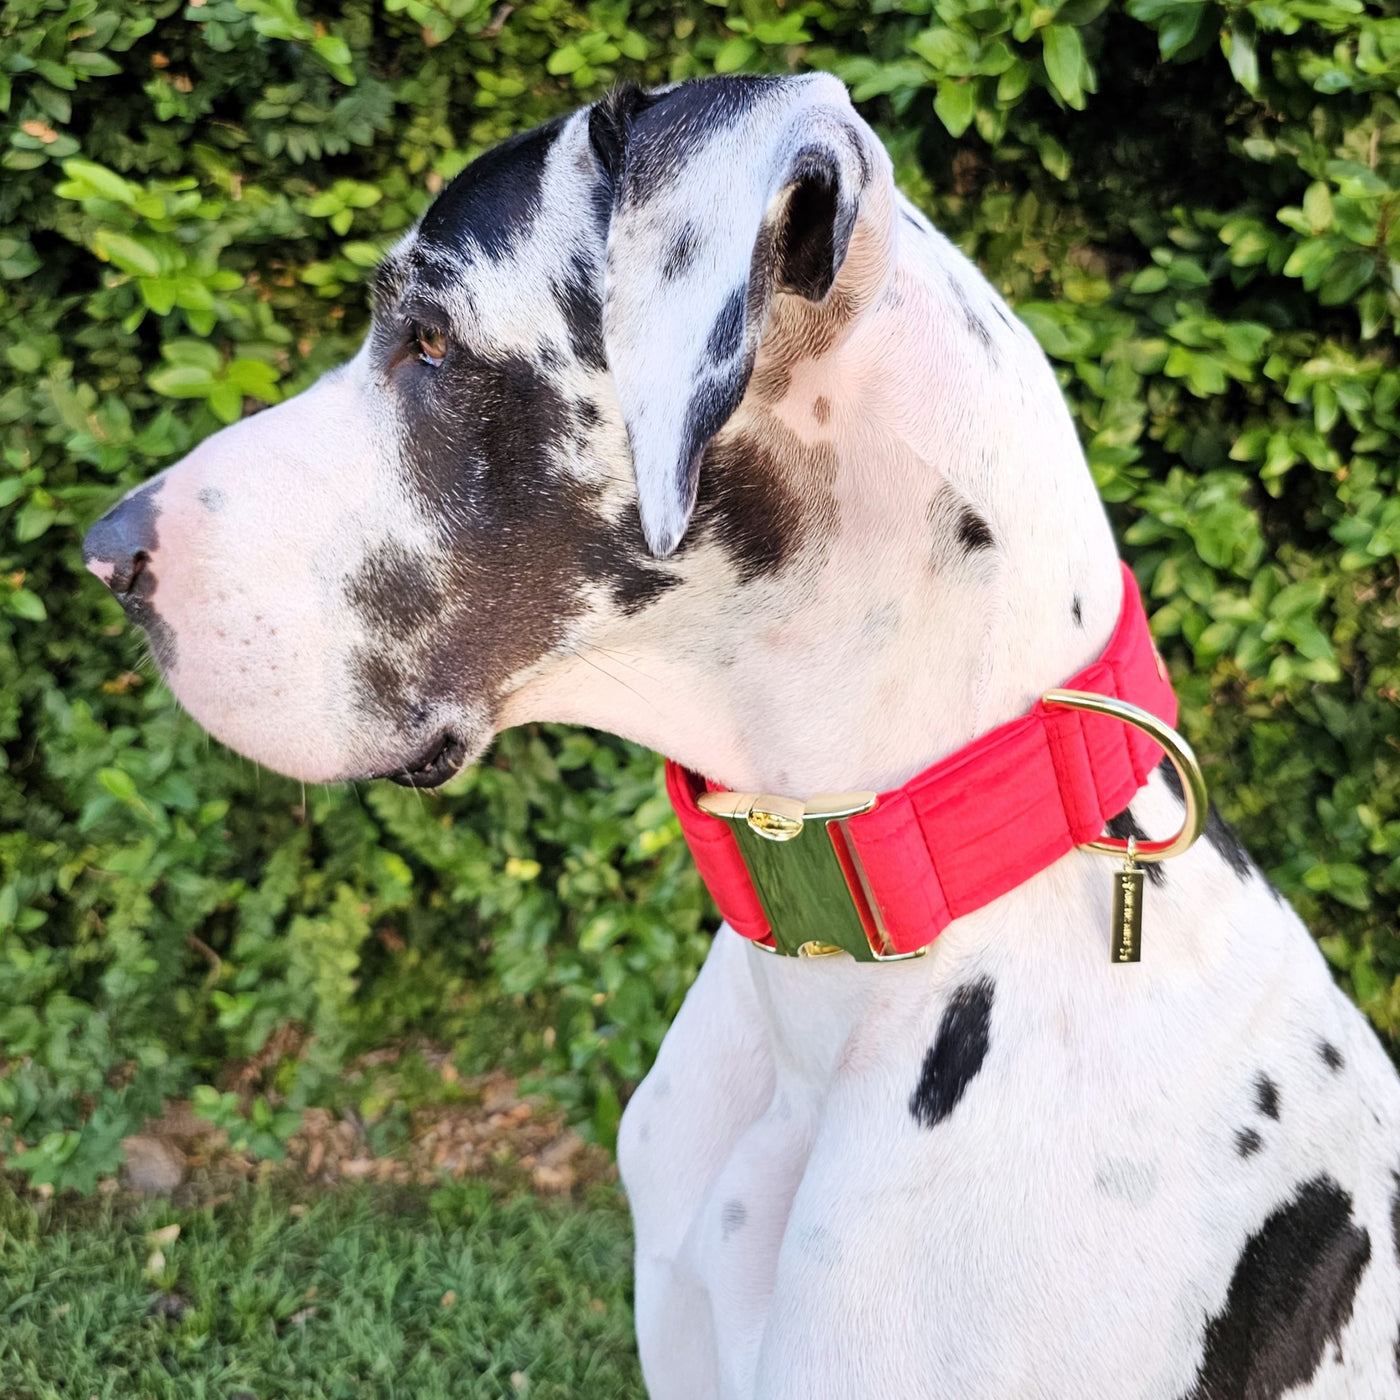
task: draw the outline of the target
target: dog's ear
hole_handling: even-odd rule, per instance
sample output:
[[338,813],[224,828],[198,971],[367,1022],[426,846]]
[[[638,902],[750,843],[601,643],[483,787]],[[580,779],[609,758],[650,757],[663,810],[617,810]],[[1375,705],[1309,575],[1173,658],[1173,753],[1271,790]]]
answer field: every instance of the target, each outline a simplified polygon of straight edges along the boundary
[[590,113],[589,137],[612,201],[602,305],[605,348],[630,441],[644,534],[655,557],[669,556],[685,532],[694,504],[703,448],[737,408],[749,381],[762,329],[775,292],[823,301],[843,267],[866,185],[887,160],[837,80],[823,73],[794,77],[716,78],[649,95],[627,88],[602,101]]

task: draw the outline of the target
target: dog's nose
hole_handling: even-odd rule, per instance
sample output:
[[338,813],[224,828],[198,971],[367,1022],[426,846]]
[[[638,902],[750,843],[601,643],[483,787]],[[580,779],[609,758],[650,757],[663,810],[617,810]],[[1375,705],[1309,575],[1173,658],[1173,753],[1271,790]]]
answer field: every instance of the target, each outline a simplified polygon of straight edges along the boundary
[[137,583],[150,559],[156,543],[154,524],[155,511],[150,490],[125,498],[90,528],[83,542],[83,559],[89,570],[103,582],[121,599],[140,591]]

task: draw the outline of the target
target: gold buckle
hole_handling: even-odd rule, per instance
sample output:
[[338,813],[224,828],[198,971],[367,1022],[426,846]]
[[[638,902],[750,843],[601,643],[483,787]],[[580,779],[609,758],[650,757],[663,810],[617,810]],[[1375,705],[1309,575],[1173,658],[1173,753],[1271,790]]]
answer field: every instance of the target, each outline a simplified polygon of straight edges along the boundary
[[1081,849],[1128,858],[1137,863],[1160,862],[1182,854],[1191,847],[1203,832],[1209,812],[1207,787],[1202,771],[1191,747],[1176,731],[1145,709],[1121,700],[1097,693],[1053,688],[1042,696],[1043,702],[1112,718],[1147,733],[1166,753],[1180,778],[1185,809],[1182,826],[1174,836],[1163,840],[1123,840],[1107,837],[1084,843]]
[[858,854],[845,829],[849,818],[873,810],[878,796],[873,791],[818,795],[804,802],[791,798],[731,792],[701,793],[696,802],[702,810],[729,823],[773,935],[773,952],[790,956],[824,956],[845,952],[862,962],[898,961],[922,955],[923,948],[911,953],[896,953],[885,929]]

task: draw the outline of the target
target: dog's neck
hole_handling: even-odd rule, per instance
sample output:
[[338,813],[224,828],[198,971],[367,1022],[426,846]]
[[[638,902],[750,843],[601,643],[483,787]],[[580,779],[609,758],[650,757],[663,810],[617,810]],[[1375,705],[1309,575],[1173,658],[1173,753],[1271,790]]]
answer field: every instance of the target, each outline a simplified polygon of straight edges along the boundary
[[752,510],[764,510],[764,493],[781,492],[790,556],[739,585],[719,531],[706,532],[704,481],[696,542],[673,561],[686,580],[637,618],[612,620],[584,642],[576,659],[523,688],[508,707],[506,720],[549,718],[605,728],[647,744],[733,789],[802,796],[821,791],[888,788],[1032,705],[1040,694],[1092,660],[1105,645],[1118,614],[1121,588],[1111,534],[1053,373],[1034,341],[977,273],[940,235],[901,214],[880,292],[827,353],[797,359],[778,376],[765,361],[787,315],[804,314],[796,298],[779,298],[749,395],[718,441],[776,444],[768,464],[786,474],[754,489]]

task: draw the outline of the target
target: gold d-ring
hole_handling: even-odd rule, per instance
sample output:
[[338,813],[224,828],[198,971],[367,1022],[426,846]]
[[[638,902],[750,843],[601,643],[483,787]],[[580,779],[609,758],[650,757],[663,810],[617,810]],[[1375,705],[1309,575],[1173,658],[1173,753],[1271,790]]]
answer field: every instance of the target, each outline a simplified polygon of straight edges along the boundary
[[1131,852],[1133,860],[1140,863],[1159,862],[1180,855],[1190,848],[1203,832],[1208,814],[1208,796],[1205,780],[1192,748],[1178,733],[1153,714],[1135,705],[1097,693],[1055,688],[1041,696],[1044,703],[1080,710],[1114,719],[1146,732],[1166,753],[1180,778],[1185,809],[1183,823],[1176,836],[1158,841],[1106,838],[1083,843],[1082,849],[1125,857]]

